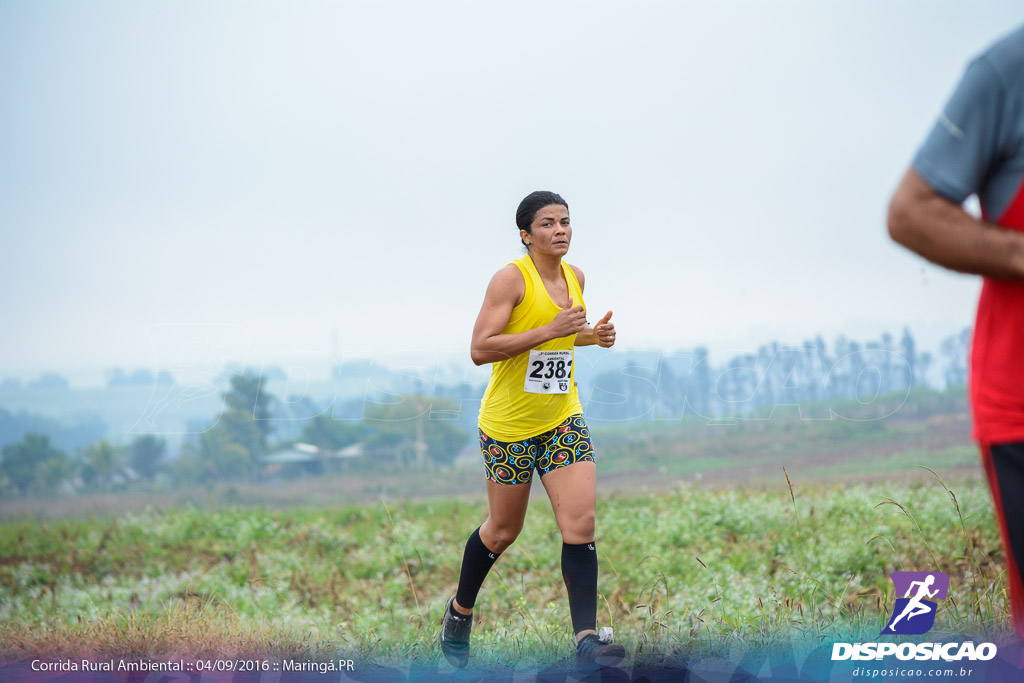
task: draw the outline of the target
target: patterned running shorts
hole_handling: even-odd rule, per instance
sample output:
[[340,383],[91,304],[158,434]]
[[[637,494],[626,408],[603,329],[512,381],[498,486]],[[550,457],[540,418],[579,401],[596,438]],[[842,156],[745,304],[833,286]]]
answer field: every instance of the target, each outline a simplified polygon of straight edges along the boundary
[[587,426],[582,415],[573,415],[556,427],[539,435],[525,439],[508,442],[495,440],[479,429],[480,448],[484,461],[488,480],[501,484],[521,484],[531,481],[534,468],[538,470],[541,477],[553,470],[579,462],[594,461],[594,451]]

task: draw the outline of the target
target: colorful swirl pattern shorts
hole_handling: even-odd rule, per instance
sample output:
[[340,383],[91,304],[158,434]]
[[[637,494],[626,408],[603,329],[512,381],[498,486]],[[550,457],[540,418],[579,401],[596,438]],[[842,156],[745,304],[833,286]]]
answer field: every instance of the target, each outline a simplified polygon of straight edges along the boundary
[[517,484],[530,482],[535,467],[539,472],[541,477],[552,470],[579,462],[594,461],[594,451],[587,426],[582,415],[573,415],[556,427],[539,435],[521,440],[505,442],[494,439],[479,430],[480,447],[489,480],[501,484]]

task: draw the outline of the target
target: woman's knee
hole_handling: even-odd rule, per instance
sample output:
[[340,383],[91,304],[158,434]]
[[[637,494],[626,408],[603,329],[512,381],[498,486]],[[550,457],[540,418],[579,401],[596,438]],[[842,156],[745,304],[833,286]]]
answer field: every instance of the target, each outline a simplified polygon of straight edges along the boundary
[[481,540],[487,548],[496,553],[501,553],[514,543],[522,529],[522,522],[517,523],[505,522],[498,522],[489,518],[480,529]]
[[595,532],[595,513],[592,509],[569,516],[560,523],[560,530],[564,543],[575,544],[587,543],[594,540]]

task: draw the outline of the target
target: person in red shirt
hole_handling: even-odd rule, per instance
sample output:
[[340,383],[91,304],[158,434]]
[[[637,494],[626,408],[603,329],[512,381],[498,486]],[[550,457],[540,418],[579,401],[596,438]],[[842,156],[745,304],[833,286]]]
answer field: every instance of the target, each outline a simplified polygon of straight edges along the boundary
[[[974,424],[974,438],[978,441],[1006,551],[1011,615],[1015,632],[1024,637],[1024,583],[1020,572],[1024,562],[1024,76],[1024,26],[995,43],[973,60],[892,197],[888,215],[889,233],[895,241],[938,265],[954,270],[984,276],[971,348],[969,391]],[[976,219],[962,208],[963,200],[977,194],[983,215]]]

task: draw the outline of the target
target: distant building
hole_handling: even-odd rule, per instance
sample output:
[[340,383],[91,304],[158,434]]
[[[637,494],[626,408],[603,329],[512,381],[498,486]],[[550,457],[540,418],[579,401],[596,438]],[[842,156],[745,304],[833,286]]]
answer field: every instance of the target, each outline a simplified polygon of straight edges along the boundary
[[304,443],[296,443],[291,446],[260,458],[260,473],[267,476],[287,476],[314,475],[340,471],[343,462],[355,460],[364,457],[363,444],[357,443],[337,451],[319,448],[315,445]]

